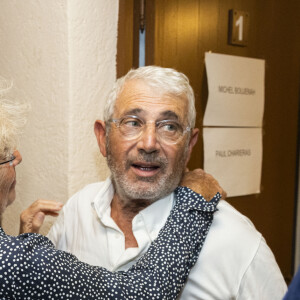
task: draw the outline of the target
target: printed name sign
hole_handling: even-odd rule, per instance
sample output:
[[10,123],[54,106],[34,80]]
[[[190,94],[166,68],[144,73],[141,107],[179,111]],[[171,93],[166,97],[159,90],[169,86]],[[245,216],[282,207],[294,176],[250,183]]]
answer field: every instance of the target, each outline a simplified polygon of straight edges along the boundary
[[265,66],[265,61],[260,59],[247,58],[213,53],[205,53],[205,59],[208,82],[208,88],[209,94],[203,122],[203,126],[222,126],[245,127],[261,127],[263,118],[264,106],[264,88]]
[[219,182],[229,196],[236,196],[259,193],[260,189],[262,162],[262,128],[203,128],[204,150],[204,170],[208,173],[213,175]]

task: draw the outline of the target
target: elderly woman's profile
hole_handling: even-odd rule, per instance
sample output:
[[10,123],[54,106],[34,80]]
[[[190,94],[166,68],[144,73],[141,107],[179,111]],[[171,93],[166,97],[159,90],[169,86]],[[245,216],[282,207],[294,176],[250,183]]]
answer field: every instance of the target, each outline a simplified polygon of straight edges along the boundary
[[[175,299],[185,282],[191,268],[196,261],[211,223],[218,200],[218,194],[211,202],[206,202],[200,195],[185,187],[179,187],[176,192],[178,200],[160,234],[143,257],[131,268],[125,272],[110,272],[103,268],[88,265],[79,261],[75,256],[55,249],[52,243],[44,236],[33,233],[11,236],[5,234],[4,230],[0,226],[0,299]],[[16,149],[18,136],[26,122],[26,112],[28,108],[27,104],[5,99],[5,94],[9,89],[9,84],[2,80],[0,95],[0,219],[6,208],[16,199],[16,167],[21,161],[21,155]],[[192,196],[186,198],[187,193]]]

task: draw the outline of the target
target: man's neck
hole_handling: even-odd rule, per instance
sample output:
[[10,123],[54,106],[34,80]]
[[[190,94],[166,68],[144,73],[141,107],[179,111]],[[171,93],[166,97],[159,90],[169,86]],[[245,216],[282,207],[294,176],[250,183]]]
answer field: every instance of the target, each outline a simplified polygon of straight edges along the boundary
[[135,199],[133,200],[123,199],[117,194],[115,194],[111,203],[111,216],[123,233],[125,237],[125,249],[133,247],[138,247],[138,244],[134,236],[132,228],[132,221],[135,216],[143,209],[148,206],[152,203],[152,201]]

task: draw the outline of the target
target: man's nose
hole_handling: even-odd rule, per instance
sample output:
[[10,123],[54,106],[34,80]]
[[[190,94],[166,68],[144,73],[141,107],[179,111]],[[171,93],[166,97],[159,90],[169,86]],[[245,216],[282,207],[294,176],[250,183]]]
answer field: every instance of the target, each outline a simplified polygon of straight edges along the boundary
[[154,152],[159,150],[160,146],[160,145],[157,139],[156,128],[155,124],[147,124],[144,129],[141,136],[138,141],[137,146],[139,150],[142,149],[146,152],[149,153]]

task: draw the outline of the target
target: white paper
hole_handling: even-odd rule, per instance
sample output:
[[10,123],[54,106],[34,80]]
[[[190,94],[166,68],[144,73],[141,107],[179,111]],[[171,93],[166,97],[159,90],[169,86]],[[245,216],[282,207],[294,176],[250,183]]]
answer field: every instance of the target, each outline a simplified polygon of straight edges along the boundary
[[260,191],[262,160],[262,128],[203,128],[204,150],[204,170],[215,177],[226,192],[228,196],[235,196],[259,193]]
[[264,89],[265,61],[260,59],[247,58],[213,53],[205,53],[205,59],[208,82],[208,89],[209,95],[204,117],[203,126],[210,126],[258,127],[262,126],[264,106]]

